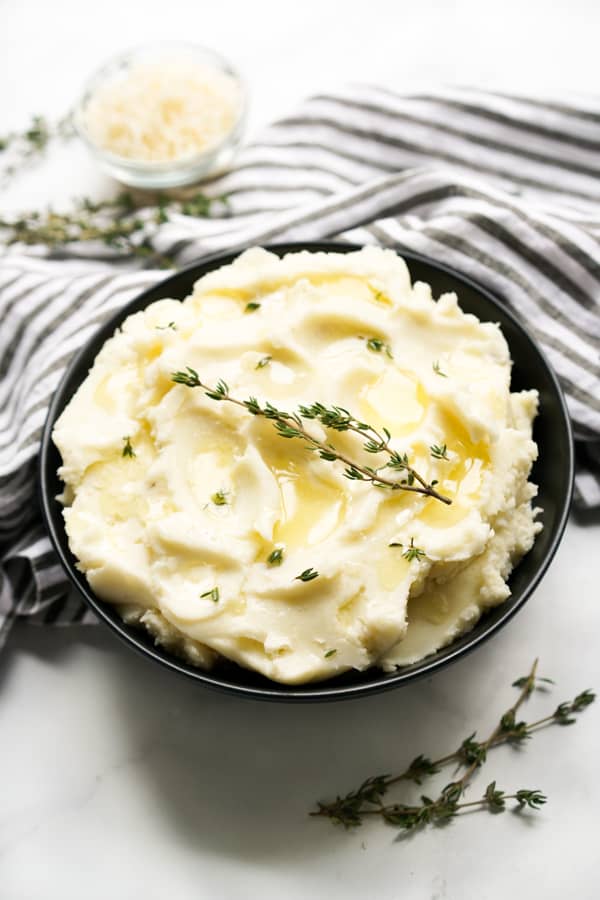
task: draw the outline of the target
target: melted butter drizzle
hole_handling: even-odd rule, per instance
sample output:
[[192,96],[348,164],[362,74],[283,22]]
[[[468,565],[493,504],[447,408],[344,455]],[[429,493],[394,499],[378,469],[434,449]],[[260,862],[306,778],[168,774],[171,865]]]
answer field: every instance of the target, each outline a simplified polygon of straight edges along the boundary
[[291,461],[287,461],[284,468],[273,469],[279,487],[281,502],[281,515],[274,527],[273,538],[276,543],[283,543],[290,548],[315,545],[329,536],[341,522],[346,504],[344,492],[332,483],[324,479],[307,476],[306,472],[300,474]]
[[489,449],[485,441],[473,442],[465,426],[455,414],[443,406],[439,410],[445,442],[454,456],[451,462],[440,461],[437,468],[439,483],[436,487],[440,492],[452,498],[453,502],[449,507],[440,503],[433,498],[428,499],[419,515],[420,520],[430,527],[439,528],[448,528],[463,520],[469,513],[479,493],[483,471],[490,463]]
[[326,472],[317,476],[307,467],[307,462],[312,458],[304,446],[287,441],[287,446],[280,446],[285,442],[272,431],[271,423],[264,422],[256,442],[264,462],[272,473],[278,485],[280,497],[280,513],[273,530],[273,543],[285,545],[286,549],[314,545],[329,536],[341,522],[346,510],[346,495],[344,489],[326,476]]

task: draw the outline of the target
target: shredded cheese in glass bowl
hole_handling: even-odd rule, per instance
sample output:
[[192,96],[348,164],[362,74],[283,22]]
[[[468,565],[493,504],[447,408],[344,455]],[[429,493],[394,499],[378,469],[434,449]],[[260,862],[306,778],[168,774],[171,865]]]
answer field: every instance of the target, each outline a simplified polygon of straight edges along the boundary
[[145,188],[166,188],[189,184],[227,167],[240,141],[244,126],[247,102],[245,86],[240,76],[227,61],[212,51],[189,44],[166,43],[145,46],[114,58],[93,75],[75,112],[75,125],[80,136],[106,171],[125,184]]

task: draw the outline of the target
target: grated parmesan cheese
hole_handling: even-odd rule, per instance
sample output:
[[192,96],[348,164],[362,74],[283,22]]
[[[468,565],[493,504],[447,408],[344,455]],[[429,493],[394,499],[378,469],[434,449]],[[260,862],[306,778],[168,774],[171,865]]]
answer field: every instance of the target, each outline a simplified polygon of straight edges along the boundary
[[84,111],[85,126],[90,139],[98,146],[118,156],[142,161],[165,162],[194,155],[217,145],[235,125],[241,105],[241,90],[236,78],[209,65],[188,60],[165,59],[158,62],[135,63],[125,74],[98,87],[89,100]]

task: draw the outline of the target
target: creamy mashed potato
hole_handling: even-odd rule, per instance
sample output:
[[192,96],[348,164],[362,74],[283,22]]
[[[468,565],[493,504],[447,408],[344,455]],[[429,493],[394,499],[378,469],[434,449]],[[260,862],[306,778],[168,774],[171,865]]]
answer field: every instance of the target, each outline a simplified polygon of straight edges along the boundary
[[[389,671],[430,654],[473,626],[484,610],[507,599],[509,572],[532,544],[539,528],[531,502],[537,490],[527,479],[538,450],[530,435],[537,406],[536,391],[510,392],[511,357],[499,327],[462,312],[453,293],[434,300],[426,283],[411,284],[406,265],[393,251],[370,247],[347,254],[299,252],[280,258],[259,248],[246,251],[232,264],[202,277],[186,301],[162,300],[131,316],[100,351],[91,371],[55,425],[53,437],[63,459],[64,516],[71,549],[97,596],[118,605],[125,620],[144,624],[164,646],[205,668],[222,656],[290,685],[327,678],[344,671],[377,666]],[[255,397],[290,412],[315,401],[347,408],[358,419],[391,433],[390,448],[408,456],[412,466],[452,504],[422,494],[387,490],[346,478],[341,463],[322,460],[299,439],[282,439],[270,422],[232,403],[210,400],[202,389],[174,383],[172,373],[190,366],[208,386],[223,379],[236,399]],[[361,464],[383,465],[388,457],[365,453],[358,435],[326,431],[318,422],[308,421],[306,429]],[[296,577],[307,570],[319,574],[307,581]]]

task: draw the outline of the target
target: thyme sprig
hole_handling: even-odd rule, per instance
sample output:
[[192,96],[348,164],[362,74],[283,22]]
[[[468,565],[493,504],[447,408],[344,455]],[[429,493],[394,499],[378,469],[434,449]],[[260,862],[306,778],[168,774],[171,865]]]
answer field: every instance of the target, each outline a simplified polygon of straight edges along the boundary
[[[482,809],[497,813],[505,809],[508,802],[513,802],[516,807],[537,810],[546,802],[546,796],[537,789],[522,788],[509,794],[498,788],[495,780],[488,784],[484,794],[479,799],[468,801],[463,799],[469,783],[477,770],[483,766],[491,749],[502,744],[520,745],[540,729],[552,724],[569,725],[575,722],[575,715],[583,710],[595,700],[595,694],[589,690],[584,691],[571,700],[559,704],[552,713],[532,722],[519,721],[516,716],[521,706],[535,689],[543,690],[552,680],[537,677],[537,659],[527,675],[512,684],[520,688],[520,692],[514,704],[503,713],[487,739],[477,742],[475,732],[465,738],[455,750],[434,760],[424,755],[417,756],[406,769],[397,775],[379,775],[368,778],[356,789],[327,803],[319,802],[317,808],[309,815],[328,818],[333,822],[349,828],[363,824],[365,817],[378,817],[387,823],[408,831],[432,824],[443,824],[449,822],[464,810]],[[452,764],[465,769],[461,777],[448,783],[434,799],[423,794],[418,804],[396,803],[384,803],[384,799],[391,787],[402,782],[410,782],[421,785],[424,780]]]
[[[414,545],[414,537],[411,536],[409,544],[401,555],[409,562],[420,559],[426,556],[425,550]],[[404,547],[403,542],[392,542],[387,546],[392,547]]]
[[0,137],[0,153],[3,157],[0,161],[0,184],[5,185],[23,168],[45,155],[51,141],[60,138],[66,140],[75,135],[70,114],[54,124],[50,123],[47,118],[41,115],[34,115],[24,131],[12,131]]
[[[304,441],[310,450],[317,452],[320,458],[327,461],[338,461],[344,464],[344,476],[351,480],[370,482],[377,487],[408,491],[427,495],[449,505],[452,501],[434,489],[434,483],[429,483],[411,466],[407,455],[391,449],[389,445],[391,434],[385,427],[380,432],[373,427],[354,418],[349,411],[341,407],[327,407],[320,403],[299,406],[296,414],[277,409],[269,401],[262,406],[254,396],[241,401],[230,395],[227,383],[220,379],[214,388],[202,382],[196,370],[188,366],[185,371],[174,372],[171,377],[174,382],[193,388],[202,388],[208,398],[217,401],[227,401],[247,410],[251,415],[261,416],[271,421],[280,436],[286,438],[298,438]],[[369,453],[384,453],[390,458],[382,467],[375,468],[357,463],[328,442],[323,442],[306,430],[303,420],[316,420],[325,428],[340,432],[354,432],[361,436],[364,450]],[[405,473],[402,479],[396,480],[380,475],[381,470]]]
[[[55,252],[75,243],[89,245],[102,244],[120,256],[130,256],[141,259],[150,264],[170,268],[176,264],[173,258],[154,249],[151,243],[151,236],[157,226],[170,220],[173,213],[197,217],[208,217],[220,205],[226,204],[227,198],[223,196],[212,199],[201,193],[185,201],[165,201],[163,197],[152,202],[145,200],[141,207],[130,192],[122,192],[114,198],[97,202],[84,198],[76,202],[70,212],[59,212],[49,208],[43,212],[35,211],[25,212],[12,217],[0,218],[0,239],[5,245],[24,244],[29,246],[42,245]],[[170,322],[165,328],[173,327]]]

